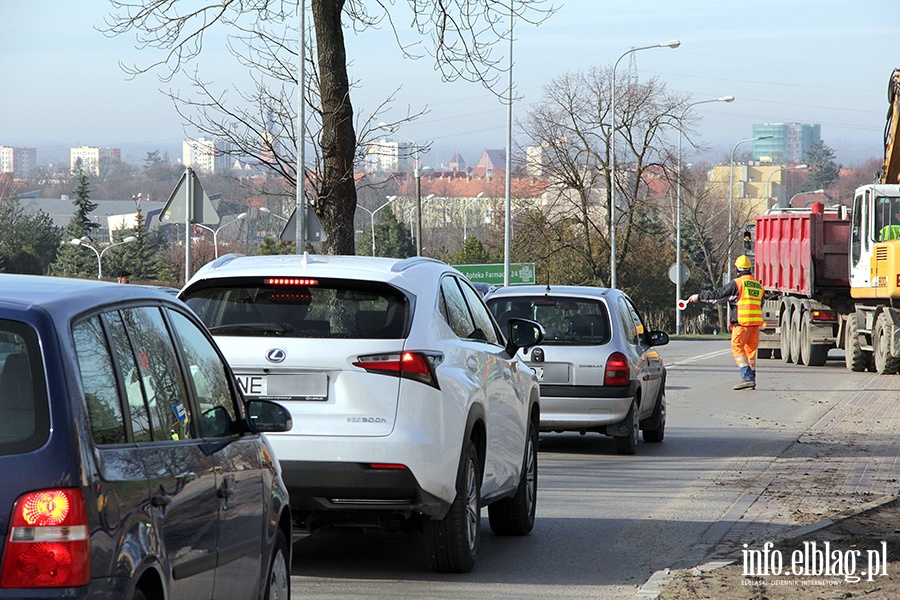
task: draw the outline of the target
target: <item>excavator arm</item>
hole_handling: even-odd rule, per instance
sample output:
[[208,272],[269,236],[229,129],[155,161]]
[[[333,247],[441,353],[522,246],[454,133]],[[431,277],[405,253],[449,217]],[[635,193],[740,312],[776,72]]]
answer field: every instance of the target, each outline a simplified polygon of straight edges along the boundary
[[888,88],[888,96],[889,106],[884,134],[884,164],[880,184],[895,184],[900,183],[900,148],[900,69],[894,69],[891,75]]

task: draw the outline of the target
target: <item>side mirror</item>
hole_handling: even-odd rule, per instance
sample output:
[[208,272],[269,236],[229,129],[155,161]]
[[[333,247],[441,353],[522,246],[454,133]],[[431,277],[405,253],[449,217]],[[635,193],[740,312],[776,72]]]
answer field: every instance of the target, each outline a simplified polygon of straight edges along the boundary
[[649,334],[649,341],[651,346],[658,346],[667,345],[669,342],[669,337],[667,333],[663,331],[651,331]]
[[282,432],[289,431],[292,427],[292,419],[289,411],[281,405],[271,401],[263,400],[251,400],[246,402],[246,408],[249,421],[254,431],[259,432]]
[[544,328],[538,322],[526,319],[518,318],[512,318],[508,321],[507,328],[507,343],[506,350],[508,355],[513,357],[520,348],[527,348],[538,344],[543,340],[545,333]]

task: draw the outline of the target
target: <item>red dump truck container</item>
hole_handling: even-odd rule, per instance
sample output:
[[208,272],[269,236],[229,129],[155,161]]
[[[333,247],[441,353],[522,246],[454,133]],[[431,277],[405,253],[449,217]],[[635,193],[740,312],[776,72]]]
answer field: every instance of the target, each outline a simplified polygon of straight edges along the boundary
[[756,217],[755,261],[754,274],[768,292],[762,308],[766,324],[760,331],[760,357],[775,356],[797,364],[820,365],[826,361],[829,349],[841,346],[841,324],[853,310],[849,278],[849,250],[850,220],[842,207],[826,210],[820,202],[807,209],[789,209]]
[[815,203],[808,212],[787,212],[770,214],[756,217],[755,265],[754,274],[767,290],[795,294],[809,298],[826,291],[846,293],[849,297],[849,247],[850,221],[837,211],[825,212],[822,203]]

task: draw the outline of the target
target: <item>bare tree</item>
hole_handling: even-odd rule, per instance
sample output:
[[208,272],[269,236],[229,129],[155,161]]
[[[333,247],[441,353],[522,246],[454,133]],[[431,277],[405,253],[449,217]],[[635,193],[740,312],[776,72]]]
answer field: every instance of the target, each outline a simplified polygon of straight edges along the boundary
[[[542,100],[530,110],[522,127],[530,145],[540,147],[543,158],[543,171],[551,186],[545,197],[545,210],[550,221],[565,219],[579,231],[576,239],[569,231],[557,232],[555,228],[543,228],[543,235],[561,235],[556,242],[571,244],[577,239],[576,250],[588,267],[593,284],[608,284],[608,264],[612,176],[609,169],[612,134],[610,103],[611,69],[594,68],[586,72],[563,75],[546,86]],[[659,202],[650,195],[647,179],[670,170],[673,152],[667,145],[665,134],[673,129],[676,118],[682,112],[685,99],[670,93],[657,78],[644,82],[617,81],[616,158],[622,170],[616,174],[617,198],[616,210],[617,244],[617,261],[624,266],[633,262],[634,236],[659,233]],[[551,245],[546,251],[556,252]]]
[[[157,71],[168,80],[201,54],[208,32],[223,29],[229,34],[230,49],[248,68],[262,65],[278,86],[257,79],[257,90],[243,99],[249,104],[278,98],[270,104],[259,104],[256,113],[225,110],[223,119],[212,131],[238,125],[237,141],[253,156],[252,148],[259,148],[260,135],[272,134],[266,126],[272,116],[280,121],[283,138],[268,147],[262,164],[269,166],[295,187],[298,178],[286,149],[294,147],[293,109],[285,92],[299,84],[292,68],[297,62],[298,37],[295,29],[300,3],[289,3],[282,0],[227,0],[203,3],[191,10],[172,0],[111,0],[113,11],[107,22],[107,33],[113,36],[133,32],[141,46],[161,50],[161,57],[146,64],[126,68],[132,74]],[[415,58],[410,45],[403,44],[394,4],[383,0],[311,0],[316,55],[319,127],[317,131],[319,165],[309,178],[315,181],[314,206],[328,235],[325,251],[353,254],[356,195],[353,172],[359,145],[350,95],[351,85],[348,75],[343,22],[357,30],[388,23],[408,58]],[[430,53],[445,80],[462,79],[480,82],[490,89],[497,85],[502,69],[492,50],[509,35],[509,18],[536,24],[555,10],[544,6],[546,0],[460,0],[452,4],[439,0],[408,0],[413,32],[432,41]],[[200,90],[203,96],[214,100],[208,107],[219,110],[227,104],[204,83]],[[276,152],[284,158],[274,159],[267,154]]]

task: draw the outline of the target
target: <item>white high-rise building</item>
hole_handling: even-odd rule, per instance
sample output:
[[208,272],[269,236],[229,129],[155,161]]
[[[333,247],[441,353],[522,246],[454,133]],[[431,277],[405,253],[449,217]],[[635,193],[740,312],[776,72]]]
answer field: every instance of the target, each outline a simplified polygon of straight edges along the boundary
[[112,163],[117,163],[121,161],[121,152],[119,148],[81,146],[83,147],[70,149],[70,168],[72,172],[77,172],[79,163],[84,173],[98,177],[108,169]]
[[190,167],[197,171],[210,174],[217,173],[224,173],[230,170],[231,157],[226,153],[229,149],[226,143],[206,139],[202,137],[196,140],[183,140],[183,153],[182,160],[185,167]]
[[13,175],[14,179],[24,179],[30,176],[30,175],[36,167],[36,148],[12,147],[0,146],[0,174],[8,173]]

